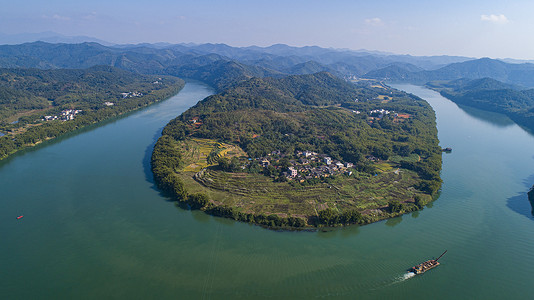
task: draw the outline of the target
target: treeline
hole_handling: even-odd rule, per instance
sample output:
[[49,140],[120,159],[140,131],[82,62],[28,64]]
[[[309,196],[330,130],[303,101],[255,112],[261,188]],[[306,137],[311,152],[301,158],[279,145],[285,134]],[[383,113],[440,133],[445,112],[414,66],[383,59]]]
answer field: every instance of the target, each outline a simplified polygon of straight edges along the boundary
[[[19,118],[19,122],[15,124],[9,124],[4,117],[0,123],[0,129],[7,135],[0,137],[0,159],[25,148],[83,127],[112,118],[148,105],[176,94],[184,85],[183,80],[173,77],[164,77],[139,75],[109,67],[95,67],[87,70],[54,70],[50,71],[36,70],[0,70],[0,78],[4,79],[0,84],[9,85],[8,89],[24,89],[24,95],[31,95],[37,102],[44,98],[53,107],[45,112],[40,112]],[[45,122],[40,119],[45,114],[59,114],[61,110],[71,108],[82,110],[73,120],[67,121],[58,120]],[[130,90],[142,92],[144,96],[123,98],[121,94]],[[20,107],[11,113],[16,113],[27,108]],[[105,100],[115,104],[111,106],[104,105]],[[93,78],[93,81],[86,82],[86,78]],[[0,104],[0,112],[6,107]],[[17,99],[9,101],[17,103]],[[155,81],[162,82],[154,85]]]

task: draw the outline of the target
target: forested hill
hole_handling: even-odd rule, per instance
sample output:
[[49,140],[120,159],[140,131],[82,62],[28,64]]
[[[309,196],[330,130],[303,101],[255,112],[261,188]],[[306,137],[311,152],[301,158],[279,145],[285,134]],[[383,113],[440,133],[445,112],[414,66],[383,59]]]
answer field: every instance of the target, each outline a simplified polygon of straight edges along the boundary
[[146,94],[167,88],[181,81],[174,77],[166,77],[166,80],[157,80],[162,77],[136,74],[116,68],[107,66],[95,66],[87,69],[56,69],[52,70],[30,69],[0,69],[0,124],[5,123],[8,118],[24,110],[53,108],[62,109],[75,106],[84,109],[103,107],[105,101],[114,101],[123,98],[122,92],[134,91]]
[[216,89],[220,92],[238,83],[243,82],[254,77],[278,76],[282,76],[283,74],[279,72],[261,67],[247,65],[234,61],[222,59],[218,59],[205,64],[199,61],[182,65],[166,67],[163,71],[163,73],[184,78],[189,78],[199,80],[207,83]]
[[257,109],[283,111],[303,111],[308,105],[316,106],[333,105],[348,102],[353,102],[358,99],[370,99],[377,96],[377,92],[370,89],[358,88],[354,85],[325,72],[309,75],[298,75],[281,78],[254,78],[236,85],[219,94],[211,96],[200,102],[181,116],[181,121],[187,121],[193,114],[200,114],[204,115],[213,112],[223,112],[244,109]]
[[[199,184],[192,181],[193,174],[188,171],[204,163],[184,159],[191,153],[195,157],[208,146],[196,147],[193,143],[205,143],[219,147],[206,154],[212,163],[218,156],[220,168],[227,169],[225,160],[217,153],[225,153],[223,142],[243,150],[247,157],[232,157],[232,170],[250,170],[245,172],[266,174],[268,178],[276,178],[272,188],[291,190],[300,198],[299,188],[282,185],[284,166],[268,171],[258,171],[258,159],[274,152],[283,154],[288,159],[295,156],[299,151],[312,151],[335,160],[352,163],[363,173],[351,179],[343,176],[336,179],[339,185],[351,191],[346,197],[343,207],[339,206],[334,214],[370,213],[365,208],[386,209],[389,200],[403,202],[402,209],[393,209],[394,216],[406,211],[421,208],[413,203],[415,194],[425,194],[427,200],[438,191],[440,186],[441,152],[438,143],[434,112],[426,102],[418,98],[386,87],[376,82],[363,81],[359,86],[343,81],[328,73],[319,73],[279,78],[254,78],[238,84],[219,94],[208,97],[173,120],[165,127],[152,155],[152,166],[155,177],[161,188],[173,194],[181,201],[188,201],[195,207],[210,205],[232,210],[222,196],[209,201],[207,196],[190,195]],[[366,204],[369,198],[358,200],[363,194],[358,194],[356,181],[363,185],[376,170],[369,157],[376,157],[392,168],[402,168],[407,172],[401,184],[395,183],[388,171],[373,179],[381,180],[387,177],[396,192],[390,192],[372,203]],[[315,222],[316,212],[334,204],[327,201],[316,207],[303,199],[300,208],[289,209],[283,205],[289,199],[278,194],[280,209],[268,210],[274,214],[295,214],[309,218],[307,222]],[[241,190],[240,195],[252,192],[242,180],[270,180],[247,175],[236,175],[235,189]],[[332,223],[368,222],[393,215],[379,213],[380,217],[371,217],[364,219],[340,219]],[[329,184],[317,182],[322,179],[309,179],[327,198],[336,195],[329,192]],[[254,202],[246,215],[262,214],[262,199],[246,200]],[[220,210],[210,206],[214,214],[221,214]],[[368,193],[381,193],[370,187]],[[190,164],[186,171],[179,171]]]
[[[312,149],[318,148],[332,155],[358,161],[364,156],[370,154],[386,157],[394,153],[396,149],[406,144],[406,139],[412,141],[410,148],[428,156],[433,154],[437,143],[432,108],[424,101],[416,97],[416,101],[402,92],[394,92],[399,99],[394,102],[376,100],[379,93],[385,93],[379,89],[350,84],[327,73],[318,73],[310,75],[289,76],[285,78],[253,78],[222,93],[206,98],[169,123],[163,130],[163,134],[179,139],[191,136],[220,139],[231,142],[240,142],[247,152],[253,156],[275,150],[283,144],[283,148],[291,148],[300,143],[303,148],[307,146]],[[418,116],[396,126],[385,118],[371,125],[367,121],[367,114],[348,113],[357,109],[390,109]],[[388,136],[381,142],[372,142],[389,129],[402,130],[396,133],[406,137],[397,142],[389,141]],[[345,131],[342,126],[356,122],[360,128],[353,132]],[[190,126],[190,121],[195,117],[203,124],[199,127]],[[375,131],[373,139],[368,136],[367,130]],[[330,150],[326,150],[329,143],[333,143]],[[423,128],[422,124],[427,124],[428,128]],[[370,138],[367,142],[363,136]],[[250,153],[253,147],[255,153]],[[350,137],[358,132],[357,136]],[[410,134],[416,135],[410,138]]]
[[0,130],[5,136],[0,137],[0,159],[23,148],[33,145],[87,125],[98,122],[147,105],[156,101],[162,100],[175,94],[184,86],[184,81],[178,78],[170,76],[140,75],[109,66],[96,66],[86,69],[56,69],[52,70],[30,69],[0,69]]
[[427,86],[440,92],[445,97],[459,104],[500,113],[504,113],[517,123],[528,128],[534,132],[534,89],[521,90],[516,86],[507,84],[488,78],[476,80],[468,80],[464,79],[447,82],[429,82]]

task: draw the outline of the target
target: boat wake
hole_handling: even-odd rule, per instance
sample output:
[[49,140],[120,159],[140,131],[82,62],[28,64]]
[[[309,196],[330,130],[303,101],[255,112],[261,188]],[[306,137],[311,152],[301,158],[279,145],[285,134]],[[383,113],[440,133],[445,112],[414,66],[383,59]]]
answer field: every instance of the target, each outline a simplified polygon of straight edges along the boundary
[[402,281],[404,281],[411,278],[415,276],[416,274],[412,272],[409,272],[405,273],[400,279],[399,277],[399,282]]
[[398,284],[407,280],[415,276],[416,274],[412,272],[408,272],[401,275],[396,276],[394,279],[387,284],[386,284],[381,288],[392,286]]

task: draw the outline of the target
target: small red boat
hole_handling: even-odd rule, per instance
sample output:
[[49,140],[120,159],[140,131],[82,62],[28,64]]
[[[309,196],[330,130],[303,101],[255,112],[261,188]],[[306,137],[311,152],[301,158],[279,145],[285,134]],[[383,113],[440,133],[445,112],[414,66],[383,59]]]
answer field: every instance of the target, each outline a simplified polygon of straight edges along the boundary
[[18,220],[23,218],[23,215],[19,215],[21,216],[17,216],[16,219],[18,219]]

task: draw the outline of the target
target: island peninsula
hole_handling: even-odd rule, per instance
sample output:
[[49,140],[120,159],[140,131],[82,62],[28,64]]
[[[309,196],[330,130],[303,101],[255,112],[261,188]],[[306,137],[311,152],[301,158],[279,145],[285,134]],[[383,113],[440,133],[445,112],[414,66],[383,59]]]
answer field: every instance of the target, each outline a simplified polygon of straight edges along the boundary
[[438,143],[434,111],[424,100],[386,86],[376,81],[347,82],[328,73],[324,72],[310,75],[298,75],[279,78],[253,78],[236,84],[219,93],[203,100],[173,120],[164,129],[152,153],[152,169],[158,186],[180,204],[214,215],[274,228],[306,228],[370,223],[420,209],[434,198],[440,188],[441,152]]

